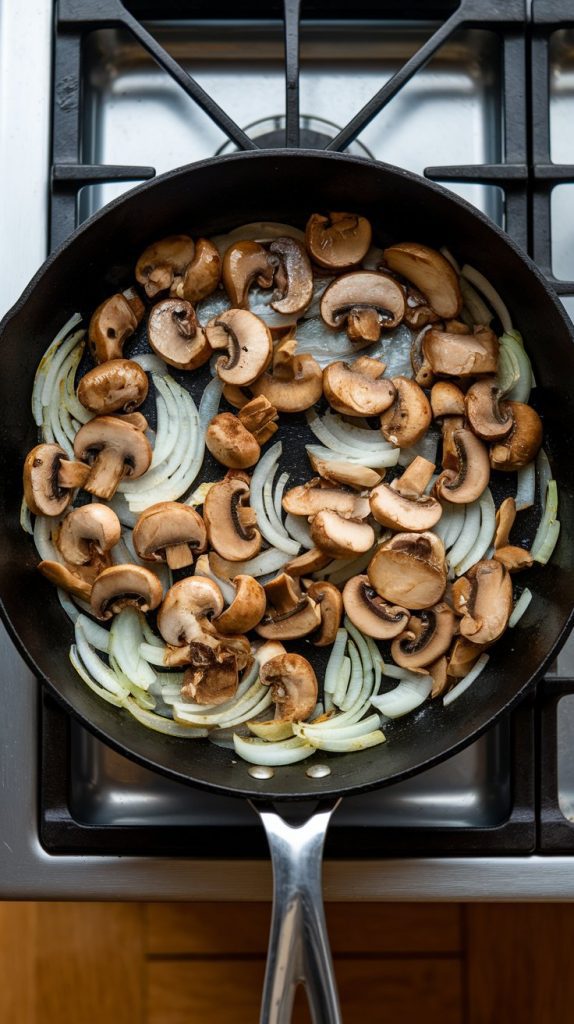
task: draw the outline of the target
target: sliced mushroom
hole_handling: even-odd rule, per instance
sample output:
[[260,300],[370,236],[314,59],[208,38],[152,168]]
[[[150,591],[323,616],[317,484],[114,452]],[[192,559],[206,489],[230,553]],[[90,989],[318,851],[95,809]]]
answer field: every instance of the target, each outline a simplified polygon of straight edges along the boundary
[[108,360],[121,358],[125,341],[133,334],[144,315],[144,306],[135,292],[129,290],[125,293],[117,293],[102,302],[92,315],[88,330],[88,344],[93,357],[98,364]]
[[92,590],[92,583],[82,571],[84,567],[68,566],[50,560],[42,560],[37,567],[44,577],[55,586],[62,589],[83,601],[90,602]]
[[341,460],[323,460],[309,452],[308,455],[313,469],[324,479],[332,483],[336,483],[359,490],[369,489],[376,486],[381,482],[384,471],[378,472],[372,469]]
[[239,418],[230,413],[220,413],[211,420],[208,426],[205,437],[206,446],[211,453],[220,463],[229,468],[245,468],[253,466],[257,463],[261,453],[260,445],[252,434],[243,425]]
[[406,608],[387,603],[379,596],[371,584],[368,575],[357,575],[348,580],[344,587],[342,596],[345,612],[353,624],[364,634],[379,639],[390,639],[396,636],[406,628],[410,615]]
[[432,418],[430,405],[422,389],[415,381],[403,376],[392,378],[391,382],[395,390],[394,400],[390,407],[381,416],[381,429],[384,436],[389,442],[398,447],[409,447],[415,444],[424,434],[430,425]]
[[121,538],[121,524],[115,512],[107,506],[97,503],[93,503],[71,510],[64,518],[59,528],[55,543],[66,562],[75,565],[83,565],[92,562],[95,554],[103,554],[111,550]]
[[326,216],[313,213],[306,224],[306,245],[314,261],[320,266],[334,270],[342,270],[358,265],[370,249],[372,234],[371,225],[367,219],[358,215],[344,212],[333,212]]
[[456,639],[447,662],[447,676],[448,680],[453,680],[464,678],[478,659],[484,649],[483,645],[473,643],[464,637],[459,636]]
[[192,370],[202,365],[209,359],[212,350],[204,331],[198,323],[194,309],[191,303],[182,299],[168,298],[157,303],[151,311],[148,323],[148,341],[154,352],[170,365],[183,370]]
[[285,564],[284,571],[290,575],[299,577],[312,574],[322,569],[331,561],[331,557],[327,553],[316,548],[311,548]]
[[395,530],[423,532],[432,529],[440,519],[443,510],[439,501],[432,496],[424,495],[407,496],[396,487],[383,483],[372,490],[369,498],[372,515],[380,524]]
[[357,368],[357,364],[350,365],[342,361],[336,361],[328,365],[323,372],[323,388],[326,399],[336,411],[353,416],[370,416],[379,414],[393,405],[396,395],[395,383],[382,377],[385,365],[370,359],[371,364],[377,362],[378,380],[372,374],[365,372],[365,363],[361,362],[361,368]]
[[410,670],[415,670],[429,666],[448,651],[456,628],[455,616],[447,604],[441,602],[435,606],[423,611],[418,615],[410,617],[406,630],[394,639],[391,648],[391,654],[396,664]]
[[401,495],[408,498],[413,498],[420,497],[426,489],[430,482],[435,470],[435,464],[421,456],[416,456],[404,470],[401,476],[395,478],[389,485]]
[[424,327],[438,320],[439,316],[431,307],[421,292],[413,286],[406,287],[406,303],[404,321],[412,330],[420,330]]
[[277,656],[267,661],[260,671],[260,681],[265,685],[272,687],[272,696],[275,707],[275,720],[283,722],[299,722],[309,717],[317,702],[318,688],[316,676],[309,662],[301,655],[290,653]]
[[470,582],[465,576],[461,576],[452,583],[450,590],[450,597],[453,609],[456,615],[462,616],[466,614],[472,591],[472,587]]
[[84,424],[77,433],[74,442],[74,452],[80,460],[88,462],[90,466],[90,473],[83,486],[90,493],[108,501],[113,496],[122,478],[138,479],[147,471],[151,462],[152,454],[151,446],[145,434],[130,423],[113,416],[98,416]]
[[259,552],[261,545],[261,535],[256,528],[257,515],[249,504],[250,489],[247,475],[237,471],[228,473],[223,480],[211,487],[205,499],[203,509],[204,519],[210,544],[221,557],[231,561],[242,561],[253,557]]
[[533,564],[533,558],[529,551],[518,546],[510,545],[506,545],[500,547],[494,551],[493,559],[500,562],[509,572],[520,571],[530,568]]
[[513,600],[512,583],[509,573],[500,561],[493,559],[480,561],[470,569],[466,575],[471,585],[471,592],[466,613],[460,621],[460,634],[476,644],[490,644],[499,638],[506,629],[512,609]]
[[430,696],[433,700],[444,695],[450,687],[450,683],[447,672],[448,664],[447,656],[444,655],[426,668],[433,680],[433,684]]
[[516,470],[530,463],[538,453],[542,442],[542,422],[537,412],[528,404],[512,401],[507,401],[513,421],[512,429],[505,440],[494,444],[490,450],[490,464],[493,469],[505,471]]
[[313,274],[307,253],[302,243],[291,237],[280,237],[270,243],[269,252],[278,264],[274,276],[275,291],[272,300],[271,305],[277,312],[285,315],[302,313],[310,305],[313,295]]
[[455,473],[458,469],[459,461],[458,453],[454,438],[456,433],[464,428],[465,422],[464,417],[454,416],[445,416],[442,423],[442,468],[455,471]]
[[232,699],[236,694],[238,683],[238,671],[237,658],[233,653],[198,642],[190,644],[189,652],[190,664],[185,670],[181,690],[182,698],[199,704],[218,706]]
[[248,293],[251,286],[256,283],[262,288],[270,288],[273,283],[273,278],[277,263],[262,245],[254,241],[240,241],[231,245],[224,254],[222,271],[223,283],[232,307],[239,309],[246,309],[248,305]]
[[439,603],[443,597],[447,580],[444,547],[441,540],[432,533],[398,533],[379,546],[368,567],[368,577],[371,584],[379,595],[392,604],[412,610],[429,608]]
[[[405,311],[405,301],[404,292],[400,285],[389,276],[372,271],[355,271],[336,278],[326,289],[321,297],[320,310],[322,318],[328,326],[334,328],[341,327],[344,322],[351,318],[351,326],[350,335],[353,340],[378,341],[381,329],[391,329],[401,322]],[[366,311],[370,311],[367,316],[362,316]]]
[[370,508],[368,499],[341,488],[326,485],[320,478],[313,478],[305,484],[291,489],[284,494],[282,503],[285,511],[294,515],[314,516],[319,512],[326,509],[336,511],[345,516],[361,519],[369,515]]
[[84,375],[78,384],[77,397],[83,406],[96,414],[108,414],[119,411],[130,413],[143,403],[148,393],[148,377],[144,370],[134,361],[123,359],[112,359],[93,368]]
[[432,367],[423,352],[422,343],[426,333],[430,328],[430,324],[420,330],[415,336],[412,341],[410,351],[410,359],[415,382],[424,388],[431,388],[434,382],[434,373]]
[[224,311],[208,323],[205,333],[212,349],[227,349],[227,357],[220,357],[216,363],[217,374],[223,382],[242,386],[252,384],[266,368],[272,356],[272,341],[270,331],[264,322],[248,310],[235,308]]
[[99,574],[93,584],[90,600],[92,611],[97,618],[107,620],[127,606],[134,607],[145,613],[158,607],[162,599],[162,587],[156,575],[145,567],[129,564],[110,566]]
[[250,387],[253,394],[260,397],[265,397],[277,411],[292,413],[306,410],[321,398],[323,385],[323,371],[312,355],[296,352],[297,341],[294,337],[288,337],[280,342],[275,349],[272,372],[263,373]]
[[421,244],[406,242],[384,249],[385,264],[393,271],[399,274],[412,284],[425,296],[435,313],[444,318],[456,317],[462,308],[463,302],[457,275],[450,263],[437,251]]
[[25,501],[31,512],[36,515],[56,516],[61,515],[71,502],[74,490],[84,485],[90,473],[90,467],[82,462],[72,462],[68,460],[66,453],[58,444],[44,444],[36,445],[27,455],[23,470],[23,484]]
[[198,576],[191,576],[177,582],[170,587],[163,600],[157,616],[158,629],[166,643],[173,647],[182,647],[194,641],[203,642],[205,633],[215,634],[215,630],[211,625],[211,620],[223,612],[224,602],[220,589],[214,581],[206,577]]
[[193,241],[188,235],[173,235],[162,239],[148,246],[141,255],[136,264],[135,273],[136,279],[144,288],[148,297],[152,300],[157,295],[171,288],[175,278],[183,276],[188,265],[193,261],[195,253],[195,246]]
[[513,418],[509,403],[502,400],[501,392],[497,384],[496,378],[486,378],[473,384],[468,390],[465,400],[466,415],[470,426],[476,436],[487,442],[500,441],[509,434],[513,425]]
[[457,333],[450,333],[432,328],[425,333],[422,342],[423,355],[435,374],[463,378],[487,374],[497,374],[499,342],[493,331],[485,326],[476,326],[472,335],[465,335]]
[[221,257],[217,248],[209,239],[201,238],[196,241],[194,257],[188,265],[182,277],[176,277],[173,282],[170,294],[175,297],[183,299],[195,305],[208,296],[217,288],[221,275]]
[[267,602],[266,614],[256,628],[256,632],[264,638],[283,640],[301,638],[315,631],[321,624],[321,613],[317,604],[308,594],[303,594],[297,580],[283,572],[264,586]]
[[233,583],[236,589],[236,595],[229,606],[213,620],[213,624],[222,634],[243,634],[254,628],[261,621],[266,609],[266,594],[260,583],[251,576],[239,575],[233,578]]
[[440,381],[433,385],[430,399],[433,418],[437,420],[451,416],[464,417],[466,412],[465,405],[465,396],[458,386],[449,381]]
[[205,550],[207,545],[207,538],[205,525],[200,515],[190,506],[173,501],[155,503],[140,514],[133,531],[133,542],[138,555],[145,560],[156,562],[167,562],[171,569],[180,569],[192,564],[195,556]]
[[115,413],[115,418],[122,422],[128,423],[136,429],[143,433],[144,433],[148,430],[149,426],[147,419],[141,412],[135,410],[135,412],[124,414]]
[[311,638],[314,646],[329,646],[333,644],[342,619],[343,605],[341,594],[337,587],[327,581],[318,581],[310,584],[306,589],[307,594],[316,602],[320,610],[321,622],[319,630]]
[[311,535],[316,547],[336,558],[341,557],[354,556],[369,551],[375,543],[376,538],[373,528],[369,523],[356,519],[344,517],[336,511],[326,509],[317,513],[313,518],[311,524]]
[[247,431],[253,435],[259,445],[263,445],[277,430],[278,410],[264,395],[260,395],[245,403],[239,410],[238,418]]
[[516,505],[514,497],[509,497],[503,500],[496,512],[495,523],[496,525],[493,543],[495,549],[507,546],[510,543],[509,538],[510,532],[514,524],[516,517]]
[[470,430],[462,429],[454,432],[452,439],[455,447],[458,459],[458,466],[457,470],[446,469],[437,479],[434,490],[437,496],[456,504],[466,504],[479,498],[488,484],[490,476],[490,465],[486,446]]

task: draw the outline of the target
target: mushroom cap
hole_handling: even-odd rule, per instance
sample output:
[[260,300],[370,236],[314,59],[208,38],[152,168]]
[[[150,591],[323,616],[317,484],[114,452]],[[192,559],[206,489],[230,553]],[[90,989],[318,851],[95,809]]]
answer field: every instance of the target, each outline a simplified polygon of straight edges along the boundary
[[144,311],[143,302],[134,294],[130,296],[122,293],[116,293],[102,302],[95,310],[90,320],[88,331],[88,342],[90,350],[97,363],[102,363],[111,359],[121,358],[124,343],[134,332],[143,316]]
[[152,308],[148,323],[148,341],[154,352],[170,365],[183,370],[192,370],[202,365],[210,358],[212,350],[205,333],[197,321],[194,307],[185,299],[169,298],[159,302]]
[[217,461],[229,468],[245,468],[253,466],[257,463],[261,453],[260,446],[252,434],[248,431],[239,418],[231,413],[224,412],[213,417],[208,426],[205,437],[206,446]]
[[342,596],[345,612],[353,624],[364,634],[379,639],[389,639],[401,633],[406,627],[410,614],[406,608],[389,604],[382,599],[373,588],[366,573],[349,578],[345,585]]
[[272,308],[278,312],[285,315],[302,313],[310,305],[313,295],[313,274],[307,253],[303,245],[297,240],[291,237],[279,237],[269,244],[269,253],[279,262],[274,276],[275,290],[271,304]]
[[385,483],[381,483],[371,491],[369,499],[372,514],[378,523],[395,530],[422,532],[432,529],[440,519],[443,510],[439,501],[434,497],[425,495],[413,497],[408,497],[398,492],[398,490]]
[[[396,390],[393,381],[381,378],[377,379],[342,361],[334,361],[323,370],[323,391],[328,402],[335,410],[344,414],[360,416],[369,416],[376,415],[388,409],[395,400]],[[384,371],[384,365],[381,363],[381,375]]]
[[230,561],[242,561],[253,557],[259,552],[261,545],[261,535],[256,528],[256,513],[249,505],[249,478],[244,474],[232,471],[222,480],[211,487],[204,501],[203,514],[209,542],[220,556]]
[[108,414],[119,411],[130,413],[143,403],[148,393],[148,376],[137,362],[125,359],[111,359],[91,369],[83,376],[78,385],[77,396],[83,406],[96,414]]
[[231,603],[217,618],[213,620],[213,624],[221,634],[229,634],[246,633],[257,625],[263,617],[266,607],[266,597],[264,589],[258,581],[251,576],[239,575],[232,580],[236,588],[236,595]]
[[108,506],[97,503],[92,503],[70,510],[60,525],[56,541],[56,545],[66,562],[75,565],[83,565],[91,561],[95,551],[101,554],[108,551],[117,544],[121,536],[121,524],[115,512]]
[[326,486],[320,478],[313,478],[305,484],[292,488],[285,493],[282,500],[283,507],[285,511],[294,515],[313,516],[322,510],[329,509],[354,518],[363,518],[369,514],[370,510],[368,499],[340,487]]
[[188,235],[172,235],[153,243],[147,247],[138,259],[135,270],[136,279],[144,288],[148,297],[153,298],[158,294],[169,289],[172,285],[175,277],[183,275],[187,267],[194,259],[195,247],[193,240]]
[[131,564],[113,565],[103,570],[93,583],[90,600],[92,611],[97,618],[107,620],[127,606],[133,606],[143,612],[154,610],[162,601],[162,587],[156,575],[146,568]]
[[199,238],[195,244],[195,255],[184,271],[183,277],[175,278],[171,288],[170,294],[175,297],[184,299],[194,305],[210,295],[217,288],[221,275],[221,257],[218,249],[209,239]]
[[201,576],[191,576],[177,582],[170,587],[162,601],[157,618],[158,629],[166,643],[175,647],[182,647],[194,641],[204,642],[204,633],[215,633],[210,621],[214,617],[220,615],[224,607],[224,600],[219,586],[210,578]]
[[61,483],[59,478],[61,463],[67,460],[66,452],[59,445],[43,443],[34,447],[27,455],[23,469],[23,484],[25,501],[30,511],[36,515],[59,516],[66,509],[72,498],[72,490]]
[[343,603],[341,593],[335,585],[327,581],[317,581],[311,583],[307,588],[307,593],[319,606],[321,618],[321,624],[319,630],[311,639],[315,646],[329,646],[334,643],[341,621],[343,610]]
[[436,250],[418,243],[406,242],[384,249],[384,258],[387,266],[394,272],[399,274],[413,284],[427,299],[431,308],[441,317],[446,318],[457,317],[462,308],[463,302],[457,275],[450,263]]
[[425,297],[418,289],[411,285],[406,287],[406,300],[404,322],[413,330],[419,331],[424,327],[440,319],[439,315],[431,308]]
[[306,245],[314,262],[325,268],[337,270],[347,269],[360,263],[367,253],[371,244],[372,234],[371,225],[367,219],[356,214],[341,212],[333,212],[326,216],[316,213],[311,215],[306,226]]
[[206,329],[206,335],[212,349],[227,349],[227,357],[220,357],[216,363],[217,375],[226,383],[242,386],[252,384],[267,367],[272,355],[272,338],[268,327],[263,321],[248,310],[233,307],[223,312],[209,322]]
[[229,246],[223,257],[222,274],[223,283],[232,307],[239,309],[246,309],[248,305],[248,292],[255,280],[261,288],[268,288],[272,285],[276,262],[262,245],[255,241],[244,240],[236,242]]
[[369,489],[378,485],[382,479],[382,474],[373,469],[342,460],[322,460],[309,451],[308,456],[313,469],[324,479],[332,483],[336,483],[359,490]]
[[447,469],[437,479],[434,490],[438,497],[456,504],[466,504],[479,498],[487,486],[490,478],[490,466],[487,447],[469,429],[462,429],[454,432],[452,438],[458,459],[458,467],[456,471]]
[[424,434],[430,425],[432,418],[431,407],[422,389],[414,380],[399,375],[391,380],[395,390],[395,395],[393,403],[381,416],[381,429],[386,440],[398,447],[409,447],[415,444]]
[[460,634],[476,644],[490,644],[499,638],[506,629],[512,609],[513,600],[512,583],[509,573],[499,560],[492,559],[477,562],[466,575],[472,588],[465,615],[460,622]]
[[440,419],[447,416],[460,416],[464,417],[466,412],[465,405],[465,396],[459,387],[452,382],[448,381],[439,381],[433,385],[430,398],[432,414],[434,419]]
[[542,423],[538,414],[532,407],[525,403],[508,401],[513,423],[511,431],[505,439],[494,444],[490,450],[490,464],[493,469],[505,471],[518,469],[530,463],[535,457],[542,443]]
[[446,603],[440,603],[435,606],[410,617],[406,630],[394,639],[391,648],[391,654],[396,664],[407,669],[415,670],[427,667],[447,652],[449,648],[456,629],[456,619],[452,610]]
[[375,535],[372,525],[363,521],[344,517],[334,510],[324,509],[314,516],[311,523],[311,535],[316,547],[336,558],[360,554],[369,551],[375,543]]
[[513,418],[509,403],[501,400],[501,395],[496,378],[486,378],[476,382],[471,386],[466,394],[465,401],[466,417],[473,432],[484,441],[491,442],[501,440],[509,434],[513,425]]
[[283,571],[264,586],[267,603],[266,613],[256,628],[258,634],[267,639],[297,639],[315,631],[321,624],[321,614],[317,603],[307,594],[303,594],[298,581]]
[[323,371],[312,355],[303,353],[299,354],[295,352],[297,343],[295,338],[290,337],[278,343],[275,352],[272,373],[264,372],[249,388],[255,396],[264,396],[277,411],[291,413],[303,411],[309,408],[321,398],[323,387]]
[[[405,298],[403,289],[393,278],[375,271],[354,271],[338,277],[328,286],[321,297],[320,310],[324,322],[331,327],[339,327],[349,316],[352,311],[375,310],[378,316],[379,330],[374,338],[368,332],[367,340],[377,340],[381,329],[391,329],[401,322],[405,311]],[[357,336],[364,337],[360,323],[354,320],[354,332]],[[372,318],[367,321],[370,327]]]
[[190,506],[174,501],[164,501],[150,506],[140,514],[133,531],[133,542],[138,555],[143,559],[154,562],[165,562],[168,549],[184,544],[190,549],[189,559],[176,567],[181,568],[192,563],[194,554],[204,551],[207,545],[207,535],[205,525],[200,515]]
[[108,501],[113,496],[121,479],[127,477],[134,479],[141,477],[149,468],[152,457],[151,445],[143,432],[129,422],[118,417],[110,416],[96,416],[81,427],[74,440],[74,451],[77,458],[88,462],[91,466],[90,474],[83,487],[89,492]]
[[260,670],[260,681],[265,685],[272,687],[272,697],[275,704],[275,721],[300,721],[306,719],[312,712],[317,702],[318,686],[315,673],[309,662],[301,655],[290,653],[271,658]]
[[429,608],[439,603],[444,593],[447,581],[444,548],[441,540],[432,533],[398,533],[379,547],[368,566],[368,579],[378,594],[392,604],[414,610]]
[[425,333],[422,342],[423,355],[435,374],[464,378],[484,374],[497,374],[499,342],[493,331],[485,326],[476,326],[472,334],[451,333],[432,328]]

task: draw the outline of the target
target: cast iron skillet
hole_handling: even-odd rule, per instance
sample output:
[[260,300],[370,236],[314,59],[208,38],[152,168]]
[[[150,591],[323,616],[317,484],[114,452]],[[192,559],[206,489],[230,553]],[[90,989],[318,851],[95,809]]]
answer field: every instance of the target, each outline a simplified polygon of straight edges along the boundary
[[[201,162],[167,174],[117,200],[79,229],[45,264],[1,324],[0,431],[1,516],[4,528],[0,537],[0,594],[3,618],[17,646],[34,672],[85,726],[122,753],[173,778],[225,794],[270,801],[336,798],[403,779],[455,753],[515,705],[534,683],[568,634],[574,603],[574,472],[572,466],[574,410],[574,351],[571,328],[560,305],[536,268],[505,234],[466,203],[437,186],[404,171],[385,165],[326,152],[257,151]],[[67,658],[72,632],[52,588],[35,570],[37,558],[31,539],[19,529],[22,459],[38,438],[30,411],[31,384],[41,355],[61,325],[77,310],[86,315],[107,295],[132,283],[135,260],[146,244],[174,231],[209,236],[257,219],[279,220],[302,227],[311,211],[347,209],[363,213],[373,223],[377,242],[413,240],[449,247],[461,262],[469,262],[489,277],[505,299],[516,327],[523,332],[538,383],[532,398],[544,420],[545,444],[559,489],[561,536],[550,566],[527,574],[534,598],[519,626],[495,645],[488,667],[474,689],[445,710],[439,701],[395,724],[384,747],[327,759],[332,773],[322,780],[306,776],[307,762],[278,770],[272,780],[254,781],[232,753],[203,741],[189,742],[152,733],[99,699],[80,683]],[[265,819],[274,858],[279,845],[299,849],[298,883],[307,878],[304,859],[316,854],[312,868],[318,890],[322,819],[326,827],[329,815],[325,810],[301,829],[288,830],[277,816],[266,810]],[[316,1019],[339,1020],[334,989],[328,977],[329,957],[321,930],[322,913],[314,908],[315,938],[312,963],[293,945],[283,949],[294,975],[309,971],[326,982],[322,990],[309,993],[324,1015]],[[269,975],[262,1020],[288,1020],[290,997],[286,980],[278,989]],[[275,914],[274,933],[280,939],[281,914]],[[291,896],[301,908],[301,890]]]

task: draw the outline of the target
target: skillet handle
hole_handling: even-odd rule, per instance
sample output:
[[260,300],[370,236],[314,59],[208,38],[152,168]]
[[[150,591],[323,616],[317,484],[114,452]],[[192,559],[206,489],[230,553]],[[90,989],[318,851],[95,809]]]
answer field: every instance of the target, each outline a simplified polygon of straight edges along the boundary
[[339,804],[341,799],[321,801],[315,813],[302,825],[293,826],[285,821],[272,806],[252,803],[266,831],[273,866],[274,892],[270,937],[260,1019],[260,1024],[290,1024],[296,987],[300,982],[305,986],[313,1024],[342,1024],[322,899],[322,859],[325,837],[332,814]]

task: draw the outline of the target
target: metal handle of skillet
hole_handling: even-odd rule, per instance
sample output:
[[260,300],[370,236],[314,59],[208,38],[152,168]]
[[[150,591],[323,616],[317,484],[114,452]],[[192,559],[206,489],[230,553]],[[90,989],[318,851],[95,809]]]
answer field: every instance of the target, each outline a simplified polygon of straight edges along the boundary
[[274,884],[272,919],[260,1019],[260,1024],[290,1024],[296,986],[301,983],[305,988],[314,1024],[342,1024],[332,960],[326,926],[322,895],[322,861],[325,838],[332,815],[341,799],[323,800],[309,819],[302,824],[292,825],[285,821],[272,806],[252,803],[265,829],[271,854]]

